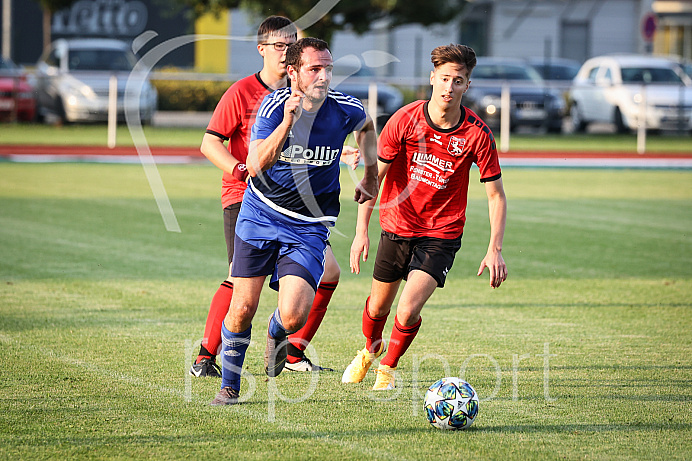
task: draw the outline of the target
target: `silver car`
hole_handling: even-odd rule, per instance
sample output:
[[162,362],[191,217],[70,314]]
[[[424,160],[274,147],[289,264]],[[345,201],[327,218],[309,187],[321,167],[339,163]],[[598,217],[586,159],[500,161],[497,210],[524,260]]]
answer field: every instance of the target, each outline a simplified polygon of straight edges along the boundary
[[641,120],[645,120],[647,130],[681,130],[686,131],[692,129],[692,82],[675,61],[666,58],[644,55],[609,55],[592,58],[586,61],[573,81],[569,96],[571,120],[575,131],[583,131],[589,123],[613,123],[620,133],[638,129]]
[[141,90],[138,103],[140,117],[143,124],[149,124],[156,109],[157,101],[157,91],[143,75],[132,74],[137,59],[126,42],[112,39],[60,39],[51,44],[38,61],[36,71],[37,110],[39,118],[56,117],[64,122],[89,122],[106,121],[108,117],[109,91],[111,76],[117,77],[117,112],[119,121],[124,121],[124,102],[126,85],[129,77],[140,78],[134,87]]

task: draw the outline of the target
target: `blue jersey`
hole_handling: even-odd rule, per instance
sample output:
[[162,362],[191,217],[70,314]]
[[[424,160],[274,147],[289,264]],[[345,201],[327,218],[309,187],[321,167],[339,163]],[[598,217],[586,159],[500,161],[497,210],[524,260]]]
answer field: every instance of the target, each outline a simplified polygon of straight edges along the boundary
[[[339,159],[344,142],[348,134],[363,127],[366,116],[363,106],[358,99],[330,89],[324,102],[316,113],[304,110],[289,134],[278,160],[271,168],[256,177],[251,178],[244,200],[259,205],[259,200],[281,214],[306,222],[320,222],[330,225],[335,224],[339,211]],[[264,98],[251,131],[251,141],[267,138],[282,122],[284,115],[284,104],[291,94],[291,88],[283,88],[268,95]]]

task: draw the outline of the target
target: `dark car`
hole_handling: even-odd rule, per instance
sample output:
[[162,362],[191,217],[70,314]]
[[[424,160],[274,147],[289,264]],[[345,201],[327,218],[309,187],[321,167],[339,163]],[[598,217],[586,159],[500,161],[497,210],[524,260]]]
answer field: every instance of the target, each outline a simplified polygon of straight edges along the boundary
[[528,58],[526,61],[531,67],[535,69],[546,82],[559,82],[566,81],[571,82],[578,72],[581,66],[579,62],[574,60],[561,58]]
[[22,69],[9,59],[0,58],[0,120],[10,120],[14,116],[17,120],[24,121],[33,121],[36,114],[36,101],[32,85],[28,82],[26,73]]
[[350,55],[336,61],[334,65],[332,87],[338,91],[356,97],[364,103],[366,110],[371,91],[375,91],[377,98],[377,125],[378,131],[382,128],[391,115],[403,105],[403,95],[401,91],[392,85],[377,81],[371,68],[365,66],[356,56]]
[[479,58],[471,76],[471,83],[469,89],[463,98],[463,104],[475,112],[494,130],[499,130],[501,110],[501,97],[503,86],[508,86],[510,93],[510,129],[513,131],[520,127],[544,128],[549,132],[561,133],[565,114],[565,103],[560,91],[549,87],[536,71],[522,60],[508,58]]

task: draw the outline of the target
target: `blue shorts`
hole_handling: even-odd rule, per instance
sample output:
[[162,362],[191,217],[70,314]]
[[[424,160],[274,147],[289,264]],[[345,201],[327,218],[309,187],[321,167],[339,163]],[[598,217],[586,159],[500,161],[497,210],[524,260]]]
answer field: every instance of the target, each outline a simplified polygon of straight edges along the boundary
[[278,291],[278,280],[285,275],[294,275],[305,279],[316,291],[323,274],[329,229],[321,223],[307,223],[288,217],[266,207],[260,208],[254,205],[252,200],[244,200],[236,223],[233,262],[231,276],[236,277],[254,277],[271,275],[270,287]]

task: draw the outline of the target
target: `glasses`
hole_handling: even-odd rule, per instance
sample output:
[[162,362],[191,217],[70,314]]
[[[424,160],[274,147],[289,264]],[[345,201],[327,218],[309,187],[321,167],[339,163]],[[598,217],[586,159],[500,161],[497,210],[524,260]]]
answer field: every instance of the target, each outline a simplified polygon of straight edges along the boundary
[[276,51],[284,51],[290,45],[289,43],[281,42],[276,42],[272,43],[265,43],[261,44],[264,45],[269,46],[269,45],[273,46]]

